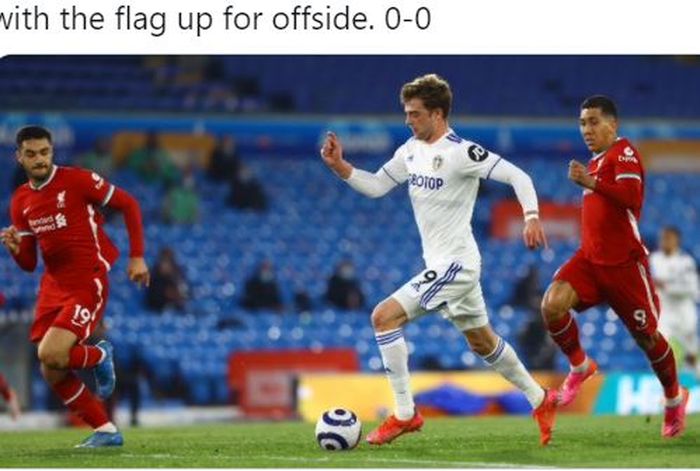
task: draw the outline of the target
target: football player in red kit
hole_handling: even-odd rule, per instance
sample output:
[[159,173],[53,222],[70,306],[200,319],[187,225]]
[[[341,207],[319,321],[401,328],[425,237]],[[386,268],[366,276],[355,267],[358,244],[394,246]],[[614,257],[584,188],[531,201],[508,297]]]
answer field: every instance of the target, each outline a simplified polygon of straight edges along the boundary
[[45,268],[40,284],[34,321],[31,327],[30,340],[37,345],[42,374],[53,390],[73,413],[79,416],[96,431],[78,447],[122,446],[123,440],[121,434],[109,419],[104,406],[77,376],[73,370],[92,369],[95,375],[98,397],[105,398],[111,395],[115,384],[112,345],[104,340],[93,346],[85,342],[102,319],[109,292],[108,272],[118,256],[118,251],[102,228],[103,218],[98,208],[106,206],[123,212],[130,242],[128,277],[138,284],[149,284],[149,272],[143,257],[144,242],[140,208],[137,201],[125,191],[115,187],[93,172],[77,168],[58,166],[53,163],[53,148],[51,135],[45,128],[30,125],[18,131],[16,159],[26,172],[29,181],[18,188],[13,195],[10,208],[12,225],[0,231],[0,238],[22,270],[32,272],[37,264],[37,244],[44,262]]
[[586,165],[574,160],[569,163],[568,178],[583,188],[581,248],[557,272],[543,299],[542,312],[550,335],[570,361],[571,369],[560,390],[560,404],[565,405],[574,400],[583,382],[597,371],[597,363],[587,356],[579,341],[578,326],[570,310],[582,311],[597,304],[606,303],[614,310],[646,355],[663,388],[666,400],[662,436],[668,438],[680,435],[684,429],[688,390],[679,386],[674,355],[667,341],[657,330],[659,311],[659,304],[649,267],[648,252],[641,239],[638,228],[643,203],[645,175],[640,155],[628,139],[617,136],[618,126],[616,105],[609,98],[597,95],[586,99],[581,106],[579,126],[584,142],[593,155]]

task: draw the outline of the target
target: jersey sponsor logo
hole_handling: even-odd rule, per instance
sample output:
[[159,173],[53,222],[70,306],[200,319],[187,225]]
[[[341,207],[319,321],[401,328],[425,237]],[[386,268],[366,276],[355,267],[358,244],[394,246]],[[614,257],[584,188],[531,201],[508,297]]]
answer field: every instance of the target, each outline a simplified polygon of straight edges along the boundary
[[60,208],[65,208],[65,202],[66,190],[62,191],[57,194],[57,208],[62,209]]
[[468,155],[470,159],[476,162],[481,162],[485,160],[489,156],[489,152],[485,149],[477,144],[472,144],[468,149]]
[[416,174],[410,173],[408,181],[409,185],[427,189],[432,190],[438,190],[442,188],[445,183],[443,179],[438,177],[432,177]]
[[29,219],[28,222],[32,232],[37,235],[46,232],[48,232],[67,227],[68,223],[65,215],[61,213],[57,213],[55,216],[51,215],[35,219]]
[[442,156],[441,155],[437,155],[433,158],[432,167],[434,171],[437,171],[442,165],[444,160]]
[[627,155],[621,155],[618,157],[618,161],[624,163],[638,163],[638,161],[636,157]]

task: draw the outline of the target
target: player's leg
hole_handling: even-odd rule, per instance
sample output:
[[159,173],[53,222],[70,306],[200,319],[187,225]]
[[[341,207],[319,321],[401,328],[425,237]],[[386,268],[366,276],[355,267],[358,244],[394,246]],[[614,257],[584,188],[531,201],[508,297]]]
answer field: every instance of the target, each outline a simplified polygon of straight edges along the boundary
[[74,333],[77,340],[66,350],[63,343],[47,342],[49,335],[45,336],[40,345],[39,356],[53,363],[48,365],[56,368],[81,369],[92,369],[95,376],[98,396],[103,399],[109,397],[113,392],[116,382],[113,354],[113,349],[110,342],[103,340],[93,346],[86,343],[87,339],[95,332],[99,330],[108,296],[108,280],[105,274],[86,281],[82,286],[65,297],[59,312],[50,326],[55,327]]
[[545,390],[528,372],[515,351],[509,343],[495,333],[489,324],[481,327],[465,330],[464,334],[471,349],[483,359],[489,366],[495,370],[524,393],[528,401],[535,410],[545,401]]
[[509,343],[495,333],[489,324],[486,306],[479,280],[479,272],[472,270],[462,270],[451,284],[445,287],[434,297],[433,302],[440,306],[444,314],[464,335],[471,349],[477,354],[492,368],[523,392],[533,409],[533,415],[539,425],[541,434],[541,444],[546,445],[550,441],[556,413],[557,395],[555,391],[549,392],[536,382],[526,369]]
[[0,394],[6,402],[10,415],[13,420],[17,420],[21,414],[21,410],[18,397],[16,393],[5,379],[1,373],[0,375]]
[[557,271],[552,282],[546,291],[542,303],[542,315],[550,335],[553,340],[568,359],[570,364],[570,371],[560,389],[560,405],[567,405],[573,401],[578,394],[584,382],[597,371],[597,365],[594,360],[588,358],[580,343],[578,326],[573,314],[574,309],[582,310],[586,307],[598,304],[601,298],[590,265],[581,255],[577,253]]
[[[690,306],[688,310],[682,314],[682,332],[680,336],[683,349],[685,353],[685,363],[691,368],[697,379],[700,379],[700,365],[697,360],[699,347],[697,325],[698,327],[698,320],[697,313],[694,306]],[[665,318],[662,314],[661,319]]]
[[53,390],[69,409],[97,431],[116,433],[116,428],[109,420],[104,406],[89,390],[68,365],[70,364],[69,353],[74,347],[78,339],[75,333],[59,327],[51,327],[39,344],[38,349],[42,375]]
[[32,338],[39,338],[38,352],[42,373],[53,390],[70,410],[81,418],[96,431],[78,446],[85,447],[121,446],[124,440],[116,427],[109,419],[104,405],[85,385],[72,370],[92,367],[94,371],[99,368],[113,370],[113,365],[111,351],[104,348],[84,345],[80,343],[89,337],[101,320],[104,304],[105,282],[96,278],[92,289],[79,290],[66,297],[66,301],[45,332],[32,332]]
[[395,412],[378,427],[367,435],[367,443],[378,445],[389,443],[402,434],[419,430],[423,424],[423,419],[416,411],[410,384],[410,374],[408,368],[408,350],[403,335],[402,327],[409,321],[406,311],[396,299],[389,297],[374,308],[371,319],[387,377],[390,383],[395,403]]
[[395,402],[395,416],[401,420],[409,420],[414,414],[415,405],[410,387],[410,377],[408,369],[408,350],[403,335],[403,326],[408,322],[408,318],[402,306],[394,298],[387,298],[374,308],[371,318],[372,324],[387,376],[391,384]]
[[86,369],[93,368],[103,360],[106,354],[103,350],[95,346],[78,344],[78,337],[74,332],[58,327],[51,327],[38,345],[38,356],[40,363],[51,369]]
[[465,330],[464,334],[471,349],[481,357],[493,369],[523,392],[533,409],[533,416],[537,422],[540,430],[540,440],[542,445],[547,445],[551,439],[556,417],[556,409],[558,401],[558,393],[554,390],[547,391],[532,377],[518,357],[511,345],[493,331],[489,324],[484,326]]
[[367,441],[372,444],[381,444],[388,443],[402,434],[419,430],[423,424],[423,419],[416,410],[410,386],[410,375],[408,369],[408,350],[403,335],[402,327],[409,321],[427,313],[420,299],[427,299],[453,278],[457,268],[453,264],[437,269],[427,269],[414,277],[376,307],[372,314],[372,323],[386,373],[391,385],[395,402],[395,412],[376,429],[368,434]]
[[670,438],[681,434],[685,426],[685,410],[688,399],[688,391],[680,387],[673,350],[663,334],[658,331],[659,305],[653,282],[645,263],[637,263],[628,267],[618,267],[607,269],[604,275],[607,288],[606,293],[611,307],[621,319],[647,357],[654,372],[662,385],[666,402],[666,411],[662,436]]

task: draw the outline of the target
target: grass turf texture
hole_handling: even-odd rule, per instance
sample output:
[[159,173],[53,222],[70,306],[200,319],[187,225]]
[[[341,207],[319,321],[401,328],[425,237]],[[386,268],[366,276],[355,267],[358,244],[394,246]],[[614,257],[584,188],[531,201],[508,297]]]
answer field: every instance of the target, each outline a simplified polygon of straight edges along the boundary
[[527,417],[429,419],[421,432],[403,436],[389,446],[371,447],[364,442],[364,435],[373,424],[363,424],[363,441],[355,451],[329,452],[320,449],[314,439],[313,425],[304,423],[238,423],[168,428],[125,429],[125,447],[118,449],[78,450],[71,448],[88,434],[86,430],[67,429],[42,432],[0,432],[0,467],[305,467],[369,467],[373,468],[488,467],[556,466],[569,467],[700,467],[700,416],[690,416],[685,436],[674,440],[661,440],[660,435],[660,417],[607,417],[561,416],[558,421],[552,443],[547,448],[540,448],[535,423]]

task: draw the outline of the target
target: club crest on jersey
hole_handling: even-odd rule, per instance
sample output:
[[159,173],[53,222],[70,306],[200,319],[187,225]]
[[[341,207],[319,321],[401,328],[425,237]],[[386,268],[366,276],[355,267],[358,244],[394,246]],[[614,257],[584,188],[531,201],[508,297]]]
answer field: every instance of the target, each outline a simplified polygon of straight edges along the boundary
[[57,208],[65,208],[65,200],[66,192],[65,190],[60,192],[57,195]]
[[485,149],[477,144],[472,144],[468,149],[468,155],[470,159],[476,162],[481,162],[485,160],[489,156],[489,152]]
[[437,171],[442,165],[444,160],[442,156],[440,155],[436,155],[438,156],[435,156],[432,163],[432,167],[434,171]]

